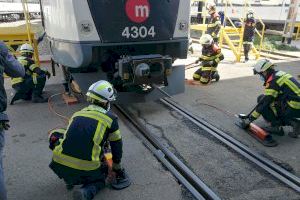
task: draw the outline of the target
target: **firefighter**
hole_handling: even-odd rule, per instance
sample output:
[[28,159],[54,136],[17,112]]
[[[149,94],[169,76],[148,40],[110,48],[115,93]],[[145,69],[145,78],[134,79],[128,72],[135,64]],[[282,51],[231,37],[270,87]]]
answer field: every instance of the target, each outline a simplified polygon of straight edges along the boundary
[[216,11],[216,5],[213,3],[211,3],[207,5],[207,9],[209,14],[210,14],[210,18],[209,22],[207,26],[207,30],[206,33],[212,36],[213,39],[215,43],[218,43],[219,38],[219,34],[221,27],[221,22],[220,17]]
[[246,18],[244,22],[244,26],[243,43],[245,59],[245,61],[246,63],[249,59],[248,55],[250,50],[252,49],[253,41],[254,41],[254,37],[256,26],[256,21],[254,17],[254,13],[252,10],[248,10],[247,15],[246,13]]
[[258,74],[260,78],[264,83],[265,90],[264,94],[258,97],[258,104],[256,108],[249,116],[245,121],[246,126],[251,122],[259,118],[261,114],[265,120],[270,123],[271,126],[264,128],[267,132],[283,136],[284,132],[282,126],[292,126],[293,131],[288,133],[289,136],[296,138],[300,132],[300,120],[299,122],[300,114],[300,83],[291,75],[285,72],[275,70],[275,65],[268,60],[264,59],[257,62],[254,66],[254,74]]
[[208,84],[211,80],[215,79],[213,80],[219,81],[220,77],[218,73],[217,68],[219,62],[225,58],[221,52],[221,49],[215,44],[213,39],[210,35],[206,34],[204,34],[200,39],[200,43],[202,46],[202,53],[201,57],[195,62],[197,63],[201,61],[202,62],[202,66],[194,73],[193,78],[194,80],[199,81],[203,84]]
[[3,160],[3,154],[5,139],[5,130],[7,130],[10,128],[8,115],[6,114],[7,102],[7,98],[5,89],[4,84],[4,72],[8,75],[12,77],[22,77],[25,75],[25,71],[23,66],[10,54],[6,45],[1,41],[0,42],[0,71],[1,69],[0,78],[0,199],[3,200],[7,200],[7,197],[5,183],[4,179]]
[[63,179],[67,185],[67,189],[72,189],[74,185],[83,185],[80,189],[74,191],[73,194],[74,199],[93,199],[99,190],[105,187],[105,182],[108,172],[108,168],[103,159],[104,150],[104,145],[108,140],[111,148],[113,164],[112,169],[116,174],[116,178],[112,185],[113,189],[122,189],[130,186],[130,180],[121,165],[122,151],[122,140],[117,118],[110,110],[110,102],[115,100],[116,96],[114,88],[109,82],[101,80],[91,85],[88,90],[87,95],[87,100],[91,105],[73,114],[67,129],[60,129],[52,131],[50,138],[50,147],[53,151],[52,161],[50,167],[58,177]]
[[15,91],[15,93],[10,103],[13,106],[14,102],[21,99],[26,100],[32,100],[32,102],[37,103],[42,103],[47,102],[47,98],[42,97],[42,92],[44,88],[46,81],[46,77],[50,78],[50,74],[47,70],[43,70],[36,64],[35,63],[33,59],[34,51],[31,45],[29,44],[23,44],[20,48],[21,57],[18,57],[18,61],[24,66],[26,72],[25,77],[21,78],[12,78],[11,83],[12,81],[12,86]]

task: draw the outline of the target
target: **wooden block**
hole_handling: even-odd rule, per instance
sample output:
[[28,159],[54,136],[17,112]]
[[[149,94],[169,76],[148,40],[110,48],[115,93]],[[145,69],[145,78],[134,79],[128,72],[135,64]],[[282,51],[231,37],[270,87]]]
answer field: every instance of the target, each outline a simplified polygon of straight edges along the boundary
[[63,95],[62,93],[62,97],[66,104],[69,105],[75,104],[78,103],[78,100],[75,96],[64,93]]

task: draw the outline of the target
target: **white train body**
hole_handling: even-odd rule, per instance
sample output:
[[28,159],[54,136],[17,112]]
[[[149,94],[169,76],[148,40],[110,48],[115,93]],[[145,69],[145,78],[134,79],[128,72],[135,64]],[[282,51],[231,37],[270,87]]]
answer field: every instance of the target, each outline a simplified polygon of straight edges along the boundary
[[[251,0],[249,2],[256,15],[260,17],[265,23],[270,24],[284,24],[287,18],[287,16],[289,8],[290,0]],[[238,0],[231,0],[232,5],[233,3],[233,8],[228,7],[228,9],[226,12],[229,17],[233,19],[237,19],[239,17],[244,17],[245,14],[244,1]],[[225,11],[225,7],[223,3],[219,0],[217,4],[217,11]],[[194,2],[191,6],[191,13],[195,13],[197,12],[198,8],[197,2]],[[297,16],[297,21],[300,21],[300,14],[298,11]],[[192,17],[196,17],[196,15],[192,14]]]
[[[182,65],[180,69],[172,65],[175,58],[186,58],[188,49],[190,13],[190,0],[41,0],[43,24],[48,37],[50,41],[50,48],[52,52],[54,61],[72,70],[78,68],[79,71],[85,70],[89,72],[93,70],[98,71],[98,75],[94,76],[93,74],[86,76],[83,74],[77,77],[85,88],[93,81],[101,79],[106,79],[112,82],[119,91],[129,91],[125,88],[131,88],[142,87],[153,94],[152,84],[164,86],[173,94],[183,92],[184,88],[184,70]],[[160,95],[153,95],[157,97]]]

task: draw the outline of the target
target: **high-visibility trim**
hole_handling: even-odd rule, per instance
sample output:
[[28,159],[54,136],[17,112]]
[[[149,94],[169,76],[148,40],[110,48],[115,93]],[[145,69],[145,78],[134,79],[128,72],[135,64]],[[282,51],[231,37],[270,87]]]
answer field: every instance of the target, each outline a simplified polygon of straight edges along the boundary
[[251,114],[251,116],[255,118],[255,119],[259,118],[261,114],[259,112],[255,111],[254,110]]
[[212,28],[217,26],[222,24],[221,23],[218,19],[216,22],[212,23],[207,25],[208,28]]
[[111,85],[107,83],[106,84],[102,84],[97,87],[96,90],[99,92],[105,89],[106,88],[112,87],[111,86]]
[[219,54],[212,56],[208,56],[202,55],[199,57],[203,60],[207,61],[211,61],[216,59],[222,56],[222,55],[221,51]]
[[117,141],[121,139],[122,137],[121,138],[121,133],[119,129],[114,132],[109,134],[108,140],[111,141]]
[[278,97],[278,93],[279,95],[278,91],[277,91],[273,89],[265,89],[265,95],[268,96],[273,96],[274,98]]
[[298,110],[299,108],[300,110],[300,102],[293,101],[289,101],[287,102],[290,107]]
[[289,79],[285,81],[285,83],[296,95],[300,97],[300,88],[293,82]]
[[91,98],[92,98],[101,102],[103,101],[103,99],[96,95],[88,91],[86,95]]
[[76,113],[72,116],[72,118],[79,117],[81,116],[90,118],[100,121],[104,122],[106,126],[110,128],[112,123],[112,119],[107,116],[104,115],[104,114],[94,111],[86,111],[82,110],[84,111],[80,111]]
[[55,147],[56,148],[52,151],[57,153],[60,154],[61,154],[63,150],[62,145],[65,139],[66,139],[67,131],[72,123],[73,122],[73,118],[71,118],[69,122],[67,129],[66,127],[66,132],[61,140],[60,138],[59,141],[59,145]]
[[49,135],[50,135],[56,132],[58,133],[65,134],[66,130],[67,129],[60,128],[59,129],[55,129],[51,131],[50,131]]
[[204,83],[208,83],[209,81],[209,79],[204,77],[201,77],[200,80],[200,82]]
[[278,116],[277,110],[274,102],[270,105],[270,107],[273,112],[275,116]]
[[94,146],[93,144],[92,155],[92,161],[97,161],[101,160],[99,159],[101,151],[101,149],[100,144],[103,138],[104,134],[104,133],[106,129],[105,125],[101,122],[103,121],[99,121],[93,138]]
[[201,70],[204,71],[212,71],[213,67],[202,67]]
[[193,78],[195,78],[199,79],[200,77],[200,75],[195,73],[193,74]]
[[31,64],[33,65],[29,66],[29,68],[32,72],[33,71],[40,66],[36,65],[37,64]]
[[83,160],[66,155],[59,153],[58,154],[55,150],[53,153],[53,161],[54,161],[65,166],[67,166],[71,168],[79,170],[90,171],[95,170],[100,167],[100,161],[91,161]]
[[215,60],[216,63],[219,63],[221,61],[219,57],[218,56]]
[[32,75],[33,82],[36,86],[38,83],[37,78],[38,74],[34,73]]
[[286,73],[287,74],[282,75],[276,82],[279,86],[282,86],[287,79],[292,78],[292,76],[291,75]]
[[12,78],[11,81],[12,85],[13,85],[23,82],[24,79],[20,77],[18,78]]

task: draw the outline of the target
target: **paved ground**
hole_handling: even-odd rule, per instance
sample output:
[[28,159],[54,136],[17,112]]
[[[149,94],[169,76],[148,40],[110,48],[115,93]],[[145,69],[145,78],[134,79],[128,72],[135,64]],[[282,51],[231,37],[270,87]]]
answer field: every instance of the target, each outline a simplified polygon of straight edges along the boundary
[[[66,191],[63,181],[57,178],[54,174],[48,167],[51,157],[51,153],[48,146],[47,130],[63,124],[58,118],[48,111],[47,104],[33,104],[26,102],[20,102],[13,106],[9,106],[7,112],[10,116],[12,128],[6,134],[6,141],[4,165],[8,192],[8,196],[10,200],[45,200],[49,199],[62,200],[71,199],[71,192]],[[133,131],[128,129],[121,120],[120,124],[124,140],[124,156],[123,163],[129,174],[132,179],[133,183],[130,187],[122,191],[115,191],[110,189],[106,189],[95,199],[126,199],[131,200],[146,199],[150,200],[155,199],[186,199],[185,190],[181,188],[171,174],[164,169],[138,139],[134,136]],[[55,108],[65,115],[70,116],[72,112],[79,109],[85,105],[83,103],[73,106],[66,106],[59,97],[54,97]],[[60,91],[60,85],[47,86],[47,93],[52,94]]]

